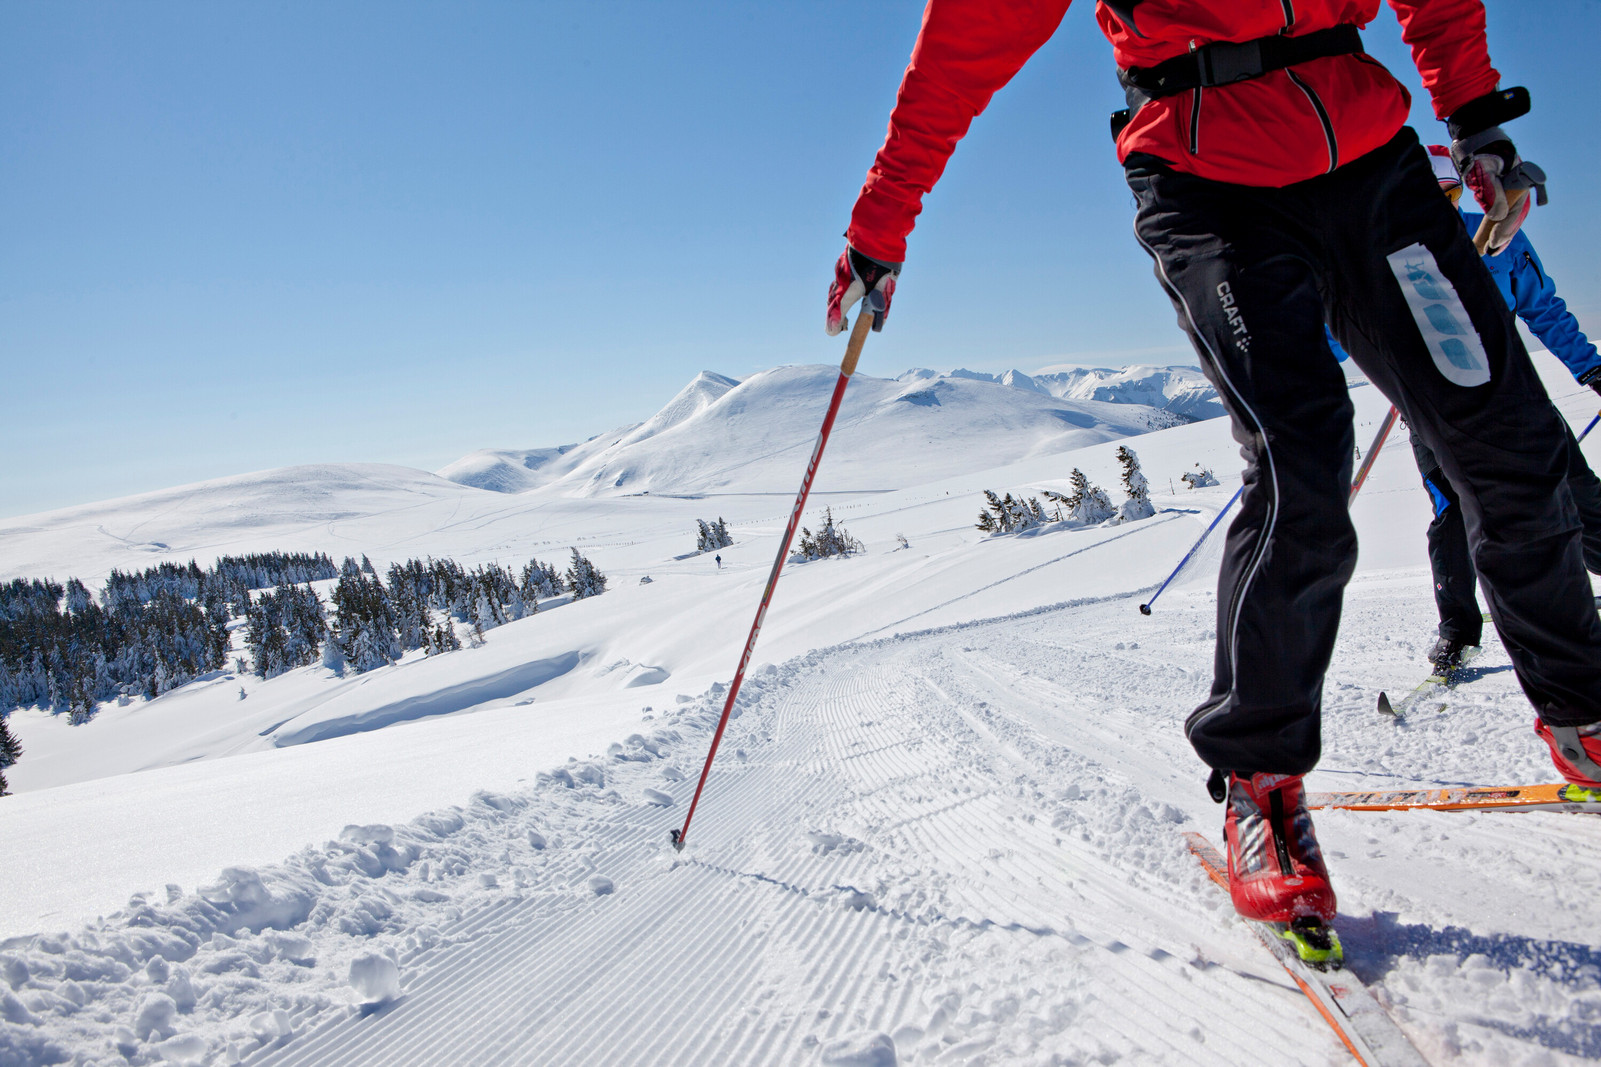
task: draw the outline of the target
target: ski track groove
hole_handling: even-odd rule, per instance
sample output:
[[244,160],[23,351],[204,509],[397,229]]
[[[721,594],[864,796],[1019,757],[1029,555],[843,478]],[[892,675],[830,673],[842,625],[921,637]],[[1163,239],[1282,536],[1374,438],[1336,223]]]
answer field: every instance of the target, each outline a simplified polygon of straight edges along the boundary
[[[560,834],[514,903],[471,911],[441,932],[445,942],[404,957],[405,995],[383,1011],[334,1019],[249,1060],[278,1067],[354,1064],[817,1064],[831,1041],[896,1032],[899,1063],[1000,1062],[1116,1053],[1137,1061],[1235,1065],[1242,1056],[1292,1063],[1328,1063],[1338,1047],[1300,995],[1219,960],[1250,957],[1243,928],[1226,921],[1193,872],[1167,877],[1172,892],[1148,893],[1154,874],[1119,864],[1130,847],[1156,853],[1146,869],[1179,856],[1174,826],[1099,826],[1102,810],[1072,791],[1082,787],[1112,795],[1117,806],[1153,806],[1129,781],[1166,764],[1143,744],[1143,727],[1191,677],[1155,679],[1132,694],[1052,682],[1095,663],[1095,652],[1042,639],[997,652],[982,625],[828,651],[784,684],[740,699],[685,853],[672,853],[665,837],[690,799],[708,730],[691,728],[667,756],[687,777],[665,782],[656,764],[607,764],[606,789],[571,792],[542,786],[531,817],[547,835]],[[1110,699],[1124,712],[1113,727],[1083,731],[1075,707]],[[631,800],[647,782],[675,798],[666,810]],[[585,881],[594,872],[614,880],[614,894],[590,896]],[[1095,604],[1058,614],[1101,616],[1128,606]],[[1006,976],[981,989],[970,975]]]

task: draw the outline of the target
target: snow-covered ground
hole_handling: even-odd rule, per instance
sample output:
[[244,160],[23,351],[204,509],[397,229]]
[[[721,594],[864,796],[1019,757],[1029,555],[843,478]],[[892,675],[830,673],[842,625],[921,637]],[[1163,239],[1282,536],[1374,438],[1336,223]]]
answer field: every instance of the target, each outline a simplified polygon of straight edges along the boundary
[[[0,524],[6,574],[102,577],[110,568],[259,548],[485,560],[559,559],[577,543],[613,581],[610,592],[490,631],[486,646],[343,678],[308,667],[268,681],[221,675],[73,728],[35,711],[9,719],[26,750],[0,808],[0,1063],[356,1063],[1340,1063],[1346,1053],[1184,853],[1178,830],[1216,831],[1221,819],[1178,725],[1210,683],[1216,549],[1142,617],[1136,610],[1238,486],[1236,450],[1221,419],[1134,438],[1159,514],[1134,524],[987,538],[973,528],[982,491],[1061,490],[1075,465],[1117,498],[1114,431],[1067,452],[1006,445],[984,463],[981,393],[939,406],[966,430],[920,454],[912,430],[833,442],[809,516],[825,507],[869,548],[864,556],[788,567],[684,853],[671,849],[776,545],[826,394],[802,369],[779,379],[799,442],[753,448],[702,438],[702,472],[729,485],[698,498],[595,492],[595,478],[492,493],[398,468],[300,468]],[[1350,961],[1432,1062],[1547,1064],[1601,1059],[1601,822],[1584,816],[1324,813],[1318,824],[1335,876]],[[1492,640],[1471,684],[1398,724],[1378,718],[1373,699],[1419,680],[1434,621],[1422,534],[1429,512],[1403,435],[1384,450],[1354,510],[1362,550],[1326,692],[1325,757],[1313,788],[1551,780],[1503,651]],[[688,451],[668,426],[593,468],[665,478],[647,440]],[[736,535],[721,568],[692,550],[694,519],[724,516]],[[1560,408],[1582,427],[1595,398],[1540,356]],[[1365,384],[1352,390],[1363,450],[1387,405]],[[863,398],[898,417],[896,391],[928,387],[913,379]],[[1200,461],[1222,484],[1188,492],[1177,479]],[[680,427],[734,393],[679,403]]]

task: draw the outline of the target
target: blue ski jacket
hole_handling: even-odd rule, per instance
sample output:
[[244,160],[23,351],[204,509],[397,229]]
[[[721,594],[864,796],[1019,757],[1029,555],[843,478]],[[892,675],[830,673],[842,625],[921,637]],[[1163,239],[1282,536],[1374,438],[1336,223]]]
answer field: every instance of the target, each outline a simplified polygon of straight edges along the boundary
[[[1551,353],[1563,362],[1576,379],[1601,368],[1601,354],[1580,329],[1578,323],[1556,292],[1554,283],[1545,270],[1528,236],[1520,229],[1501,255],[1482,257],[1509,307]],[[1469,232],[1475,232],[1483,216],[1476,213],[1460,212]],[[1327,339],[1337,359],[1343,363],[1349,355],[1326,329]]]
[[[1521,229],[1500,255],[1482,257],[1508,305],[1522,320],[1547,349],[1564,363],[1576,379],[1601,366],[1601,354],[1580,329],[1576,320],[1556,292],[1554,283],[1544,269],[1532,243]],[[1469,233],[1476,232],[1482,215],[1462,212]]]

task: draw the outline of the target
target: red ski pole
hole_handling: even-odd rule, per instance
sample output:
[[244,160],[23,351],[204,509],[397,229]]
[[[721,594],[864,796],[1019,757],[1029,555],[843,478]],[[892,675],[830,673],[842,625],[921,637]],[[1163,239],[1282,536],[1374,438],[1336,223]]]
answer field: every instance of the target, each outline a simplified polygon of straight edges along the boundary
[[733,679],[697,786],[682,827],[669,832],[676,850],[683,850],[687,833],[752,655],[755,644],[794,534],[801,519],[813,480],[849,380],[855,369],[875,315],[864,300],[857,317],[824,420],[753,622]]
[[1392,405],[1381,424],[1374,441],[1355,476],[1348,499],[1348,505],[1353,502],[1365,481],[1376,458],[1398,417],[1398,410]]

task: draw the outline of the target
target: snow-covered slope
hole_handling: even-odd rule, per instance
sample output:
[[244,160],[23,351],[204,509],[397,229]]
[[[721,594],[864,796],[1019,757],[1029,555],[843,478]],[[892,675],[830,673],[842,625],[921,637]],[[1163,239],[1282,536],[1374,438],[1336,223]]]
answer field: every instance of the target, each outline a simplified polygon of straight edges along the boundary
[[1193,420],[1203,420],[1222,416],[1224,412],[1214,389],[1197,367],[1133,365],[1121,368],[1101,368],[1066,365],[1048,367],[1030,374],[1014,369],[998,375],[962,370],[952,371],[952,377],[991,382],[1026,391],[1043,393],[1058,398],[1132,404],[1156,408]]
[[436,472],[439,476],[461,484],[502,493],[519,493],[556,481],[611,449],[635,445],[696,416],[737,385],[739,381],[704,370],[662,409],[644,423],[590,439],[582,444],[524,450],[481,450],[459,459]]
[[520,450],[483,449],[464,456],[436,472],[438,476],[459,484],[501,493],[518,493],[540,486],[558,476],[557,463],[580,445],[564,445],[555,447]]
[[[1066,400],[954,378],[908,383],[856,375],[848,390],[829,445],[830,486],[842,490],[883,490],[926,481],[931,473],[947,476],[977,471],[1036,455],[1067,450],[1177,424],[1171,415],[1138,405]],[[827,396],[838,370],[827,366],[790,366],[752,375],[695,413],[644,437],[643,427],[571,473],[561,486],[586,495],[618,493],[717,494],[736,492],[792,492],[814,441],[820,417],[818,398]]]
[[[33,711],[11,716],[26,751],[0,809],[0,1062],[421,1064],[1341,1063],[1343,1049],[1185,856],[1177,832],[1220,823],[1179,725],[1209,685],[1215,607],[1205,566],[1168,590],[1150,618],[1135,610],[1238,486],[1236,448],[1221,420],[1172,427],[1131,440],[1155,492],[1156,517],[1123,525],[988,538],[972,528],[982,490],[1060,488],[1074,465],[1111,489],[1118,439],[905,482],[888,493],[840,493],[825,455],[816,499],[868,545],[864,556],[787,568],[684,853],[666,844],[682,817],[794,491],[698,499],[533,492],[506,498],[419,475],[393,481],[391,509],[303,522],[273,508],[241,527],[293,548],[513,561],[577,540],[614,582],[608,593],[490,631],[486,646],[342,679],[310,667],[271,680],[220,676],[73,728]],[[1350,961],[1431,1062],[1571,1064],[1601,1057],[1601,958],[1595,947],[1601,825],[1580,815],[1321,815]],[[1376,718],[1374,696],[1418,680],[1434,622],[1422,533],[1430,513],[1403,435],[1385,448],[1353,512],[1363,547],[1325,695],[1325,758],[1313,788],[1548,779],[1551,773],[1499,647],[1449,704],[1397,724]],[[0,529],[0,559],[25,544],[43,573],[80,574],[170,535],[203,560],[237,532],[207,514],[260,491],[249,480],[192,506],[179,496],[83,513],[129,543],[35,516],[60,537]],[[736,537],[720,569],[691,549],[694,517],[724,513]],[[1587,418],[1594,398],[1540,357],[1564,413]],[[1386,406],[1369,386],[1352,390],[1363,450]],[[1167,491],[1197,461],[1219,472],[1221,486]],[[949,379],[903,380],[868,402],[886,404]],[[666,441],[737,394],[734,390],[652,440]],[[339,513],[349,487],[315,497],[320,517]],[[954,394],[936,394],[939,410],[984,413]]]
[[[830,470],[839,488],[881,489],[933,474],[963,473],[1049,451],[1060,451],[1221,413],[1221,407],[1205,408],[1211,389],[1194,368],[1138,368],[1131,372],[1094,371],[1110,382],[1097,390],[1078,378],[1050,377],[1048,388],[1018,371],[998,377],[960,370],[948,376],[917,370],[890,381],[859,373],[854,377],[835,431]],[[547,485],[557,492],[579,494],[789,492],[795,463],[803,462],[820,418],[815,400],[820,387],[826,393],[837,371],[825,366],[789,366],[754,375],[741,382],[705,371],[651,419],[578,445],[528,451],[477,452],[438,471],[441,477],[479,488],[515,493]]]

